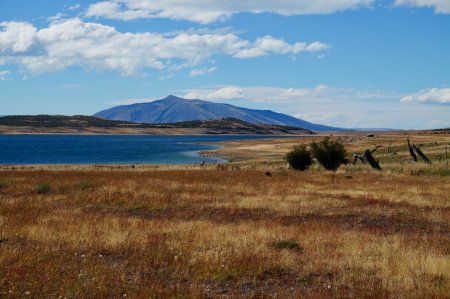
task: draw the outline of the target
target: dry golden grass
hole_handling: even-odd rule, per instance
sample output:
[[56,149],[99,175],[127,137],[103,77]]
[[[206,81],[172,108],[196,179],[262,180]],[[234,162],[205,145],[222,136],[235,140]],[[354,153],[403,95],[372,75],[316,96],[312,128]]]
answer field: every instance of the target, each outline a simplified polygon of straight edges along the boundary
[[[380,152],[378,156],[386,169],[379,173],[360,165],[342,167],[335,176],[315,168],[304,172],[287,171],[280,154],[268,163],[247,162],[240,164],[241,170],[185,169],[157,171],[144,167],[103,170],[96,168],[63,170],[59,168],[42,170],[32,168],[0,170],[0,297],[11,298],[167,298],[243,297],[314,298],[352,297],[357,298],[448,298],[450,291],[450,177],[443,172],[434,173],[425,170],[442,167],[408,163],[399,142],[398,161]],[[347,145],[350,150],[366,148],[375,140],[363,140]],[[46,183],[52,188],[49,192],[38,192],[36,185]],[[427,151],[441,155],[439,142]],[[389,142],[389,138],[378,138],[377,143]],[[272,177],[264,174],[269,167]],[[278,140],[280,148],[288,147]]]

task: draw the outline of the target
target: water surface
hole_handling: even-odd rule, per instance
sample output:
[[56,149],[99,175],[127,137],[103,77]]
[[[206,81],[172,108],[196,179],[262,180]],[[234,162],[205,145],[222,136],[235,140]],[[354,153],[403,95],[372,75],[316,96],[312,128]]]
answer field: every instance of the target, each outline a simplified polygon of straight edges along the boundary
[[0,164],[6,165],[19,164],[188,164],[205,162],[209,163],[222,162],[223,160],[216,158],[199,157],[198,152],[213,149],[220,148],[210,143],[232,140],[267,138],[270,136],[204,136],[120,135],[0,135]]

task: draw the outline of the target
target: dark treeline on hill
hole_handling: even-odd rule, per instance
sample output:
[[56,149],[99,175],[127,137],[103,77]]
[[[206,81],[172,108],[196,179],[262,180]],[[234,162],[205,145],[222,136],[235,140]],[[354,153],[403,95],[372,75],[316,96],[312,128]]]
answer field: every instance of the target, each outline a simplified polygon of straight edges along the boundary
[[289,130],[298,130],[298,127],[288,126],[275,125],[265,124],[256,124],[247,122],[239,119],[233,118],[222,118],[224,119],[210,120],[201,120],[187,121],[167,124],[165,125],[181,128],[214,128],[218,129],[223,128],[231,128],[235,127],[260,129],[263,128],[273,128]]
[[150,124],[131,123],[133,122],[107,120],[101,118],[79,115],[72,116],[54,115],[14,115],[12,116],[6,116],[0,117],[0,125],[9,126],[27,126],[44,128],[67,127],[77,128],[88,127],[112,128],[123,127],[152,128],[162,126]]
[[206,131],[206,133],[214,134],[240,133],[269,134],[311,134],[311,131],[296,127],[265,124],[256,124],[243,121],[239,119],[231,118],[226,118],[214,120],[206,120],[190,121],[161,124],[139,123],[129,122],[125,121],[109,120],[91,116],[76,115],[74,116],[52,115],[18,115],[16,116],[6,116],[0,117],[0,125],[4,126],[17,127],[50,128],[125,128],[182,129],[196,129],[198,128],[215,130],[210,132]]
[[448,128],[436,129],[432,131],[439,132],[450,132],[450,127]]

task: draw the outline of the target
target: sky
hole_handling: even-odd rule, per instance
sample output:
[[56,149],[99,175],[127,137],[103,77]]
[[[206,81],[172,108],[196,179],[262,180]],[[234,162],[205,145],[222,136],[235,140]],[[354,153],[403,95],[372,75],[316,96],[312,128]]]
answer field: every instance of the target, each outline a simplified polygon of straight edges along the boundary
[[269,109],[321,124],[349,128],[425,129],[450,127],[450,0],[226,0],[0,0],[0,115],[39,114],[90,115],[112,106],[157,100],[171,95],[231,104],[254,109]]

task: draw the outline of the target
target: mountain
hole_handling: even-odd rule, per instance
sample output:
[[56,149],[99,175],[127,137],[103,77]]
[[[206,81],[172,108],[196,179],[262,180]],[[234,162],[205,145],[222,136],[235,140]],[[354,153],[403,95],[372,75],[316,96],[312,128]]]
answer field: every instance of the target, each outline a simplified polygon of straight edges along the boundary
[[173,96],[169,96],[163,99],[148,103],[142,103],[123,106],[119,106],[98,112],[93,116],[111,120],[127,121],[145,123],[170,123],[197,120],[213,120],[227,118],[233,118],[238,119],[255,124],[266,124],[296,127],[306,129],[313,131],[343,131],[344,129],[315,124],[284,114],[278,113],[268,110],[256,110],[238,107],[228,104],[222,104],[199,100],[189,100]]

